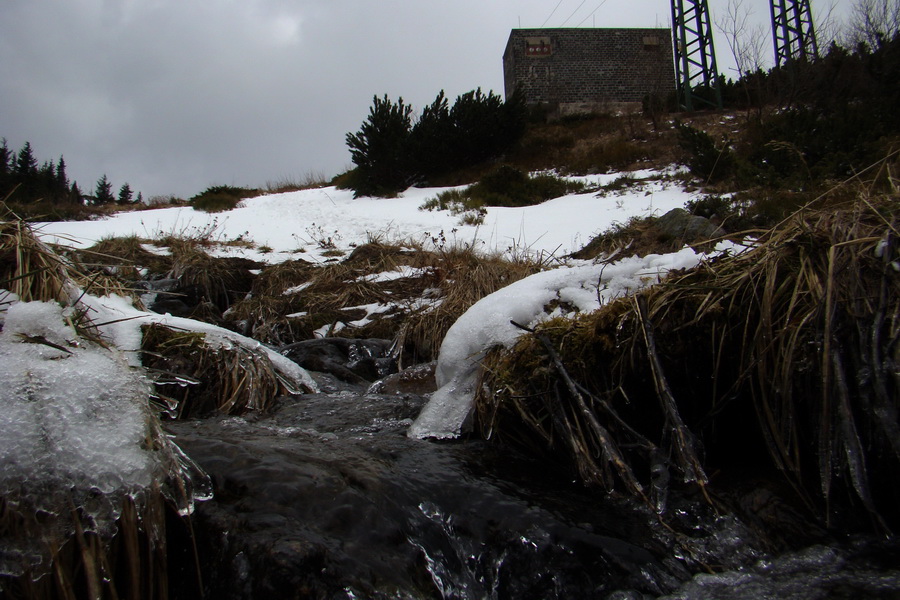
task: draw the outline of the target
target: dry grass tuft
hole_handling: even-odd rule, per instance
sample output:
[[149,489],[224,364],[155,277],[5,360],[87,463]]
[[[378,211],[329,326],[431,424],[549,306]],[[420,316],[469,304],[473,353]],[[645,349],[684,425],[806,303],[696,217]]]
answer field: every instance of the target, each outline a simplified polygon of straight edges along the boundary
[[252,277],[248,269],[255,265],[243,259],[233,258],[214,258],[200,246],[187,240],[170,246],[173,261],[169,276],[179,280],[181,288],[190,292],[196,302],[211,302],[221,311],[226,310],[236,301],[243,298],[252,285]]
[[185,418],[208,415],[217,412],[223,414],[242,414],[249,411],[266,411],[278,396],[291,391],[278,375],[267,355],[235,344],[225,346],[209,345],[203,333],[176,331],[158,323],[142,327],[142,363],[158,376],[155,383],[159,397],[169,404],[177,418]]
[[400,340],[404,345],[412,347],[415,356],[422,361],[436,360],[442,342],[448,330],[463,313],[480,299],[514,282],[542,270],[543,266],[535,261],[528,260],[523,257],[513,260],[499,256],[482,256],[464,245],[424,255],[433,275],[428,287],[434,290],[441,302],[432,309],[411,314],[400,329]]
[[81,266],[91,271],[100,270],[127,281],[136,281],[143,278],[140,269],[144,268],[153,273],[162,273],[172,268],[172,259],[168,256],[161,256],[148,251],[143,247],[144,241],[140,237],[133,236],[111,237],[102,239],[92,246],[78,253]]
[[[285,345],[314,336],[314,332],[329,329],[331,335],[396,339],[406,352],[405,357],[415,362],[432,360],[436,356],[445,333],[461,314],[485,295],[541,269],[541,264],[521,256],[516,259],[481,256],[469,246],[442,246],[436,251],[426,250],[420,243],[391,244],[379,240],[356,248],[346,260],[314,267],[306,263],[288,263],[267,268],[259,277],[249,299],[235,305],[228,315],[233,327],[271,345]],[[363,324],[342,328],[336,325],[362,320],[369,312],[361,307],[374,306],[382,307]],[[406,276],[377,278],[373,275],[393,272],[404,268],[410,270]]]
[[661,254],[674,252],[685,246],[683,240],[664,235],[655,224],[656,217],[645,218],[633,218],[622,224],[615,224],[608,230],[596,236],[585,246],[572,254],[573,258],[587,260],[605,256],[609,257],[614,255],[620,258],[631,256],[645,256],[649,254]]
[[585,482],[613,490],[617,483],[660,506],[669,469],[704,487],[710,471],[738,464],[771,464],[795,490],[798,498],[826,520],[836,514],[869,514],[869,525],[882,530],[900,525],[897,488],[889,483],[900,477],[900,377],[900,204],[896,195],[875,196],[863,190],[854,202],[822,210],[802,209],[761,238],[754,250],[714,262],[670,279],[632,299],[623,299],[571,321],[551,320],[507,352],[495,352],[488,358],[483,388],[477,400],[479,425],[484,434],[551,449],[572,461]]
[[30,225],[10,214],[0,214],[0,287],[14,293],[23,301],[50,301],[67,302],[69,294],[67,283],[72,280],[73,272],[71,264],[38,239]]

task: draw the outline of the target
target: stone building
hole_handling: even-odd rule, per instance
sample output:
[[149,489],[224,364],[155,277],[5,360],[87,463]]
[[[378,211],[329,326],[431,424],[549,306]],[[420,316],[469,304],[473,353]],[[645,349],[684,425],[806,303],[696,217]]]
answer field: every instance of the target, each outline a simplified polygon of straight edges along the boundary
[[586,112],[624,103],[639,103],[647,94],[672,92],[675,88],[671,33],[669,29],[564,28],[560,29],[512,29],[503,57],[505,91],[507,99],[516,90],[521,90],[528,104],[543,103],[558,107],[561,113]]

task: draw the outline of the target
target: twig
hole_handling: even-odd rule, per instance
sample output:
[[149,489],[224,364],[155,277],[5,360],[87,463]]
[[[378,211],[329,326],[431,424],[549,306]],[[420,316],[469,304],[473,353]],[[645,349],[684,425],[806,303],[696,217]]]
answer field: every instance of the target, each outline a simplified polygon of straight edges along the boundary
[[580,413],[589,425],[596,436],[606,461],[613,464],[624,482],[635,494],[646,500],[643,488],[630,468],[609,433],[599,422],[594,414],[587,405],[576,384],[568,373],[561,359],[546,336],[537,333],[532,329],[510,320],[511,324],[518,328],[533,334],[540,341],[547,351],[553,364],[566,386]]
[[675,448],[680,460],[681,465],[687,479],[696,481],[703,491],[705,497],[710,500],[705,488],[708,480],[695,449],[696,440],[681,418],[678,412],[676,402],[664,374],[656,349],[656,345],[651,324],[648,317],[648,309],[646,297],[642,295],[636,295],[635,302],[646,345],[655,386],[665,414],[666,426],[670,426],[675,436]]

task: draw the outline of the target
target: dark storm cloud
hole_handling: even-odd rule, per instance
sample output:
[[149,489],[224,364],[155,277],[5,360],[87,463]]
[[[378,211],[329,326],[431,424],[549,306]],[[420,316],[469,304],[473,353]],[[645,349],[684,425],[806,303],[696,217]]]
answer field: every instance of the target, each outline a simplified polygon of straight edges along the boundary
[[[441,88],[452,98],[477,86],[503,93],[501,56],[511,27],[538,27],[551,13],[558,0],[437,2],[338,0],[5,0],[0,6],[0,130],[15,150],[28,139],[41,160],[65,156],[70,175],[86,190],[104,173],[118,186],[127,181],[145,194],[192,195],[213,184],[258,185],[318,172],[331,176],[350,164],[343,134],[357,129],[367,113],[373,95],[401,96],[418,108],[430,102]],[[585,26],[668,26],[668,1],[588,0],[566,25],[589,19]],[[567,0],[547,26],[558,26],[581,2]]]

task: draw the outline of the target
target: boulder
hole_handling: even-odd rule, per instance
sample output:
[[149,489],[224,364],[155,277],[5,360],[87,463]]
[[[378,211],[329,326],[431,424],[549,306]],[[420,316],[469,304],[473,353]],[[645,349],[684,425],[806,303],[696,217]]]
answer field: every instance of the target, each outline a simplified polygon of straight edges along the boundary
[[680,240],[688,244],[707,240],[725,235],[725,232],[706,218],[693,214],[682,208],[674,208],[656,220],[655,225],[662,234],[670,238]]
[[370,383],[397,371],[396,360],[390,355],[393,344],[390,340],[378,339],[357,339],[333,337],[307,340],[287,345],[279,349],[280,353],[298,364],[306,370],[332,374],[343,381],[356,384]]
[[412,366],[396,373],[391,374],[377,381],[369,387],[368,393],[395,395],[411,394],[422,395],[433,393],[437,388],[435,377],[436,361]]

